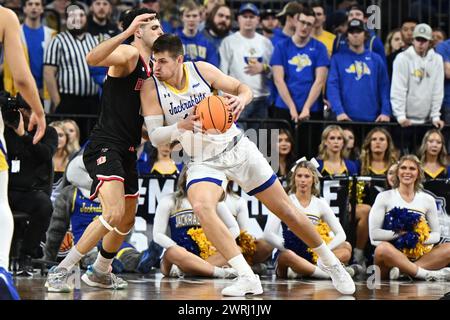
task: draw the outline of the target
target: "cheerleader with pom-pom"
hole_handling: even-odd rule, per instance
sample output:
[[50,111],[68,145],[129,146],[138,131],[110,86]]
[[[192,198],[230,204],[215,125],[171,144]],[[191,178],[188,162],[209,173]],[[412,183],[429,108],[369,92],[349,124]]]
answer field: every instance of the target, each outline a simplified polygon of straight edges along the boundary
[[[165,249],[161,262],[160,270],[165,276],[174,277],[182,277],[185,275],[221,278],[233,278],[237,276],[237,272],[232,268],[226,267],[226,260],[219,254],[206,237],[201,227],[200,220],[194,215],[192,207],[187,198],[186,189],[186,166],[180,174],[178,181],[178,190],[174,193],[163,197],[159,203],[155,214],[153,230],[153,240]],[[239,228],[237,223],[233,216],[226,206],[224,202],[218,203],[217,213],[225,224],[234,238],[239,237]],[[214,261],[225,261],[218,264]]]
[[[332,251],[341,262],[345,264],[350,260],[352,249],[351,245],[345,241],[346,235],[338,219],[325,200],[318,198],[319,194],[319,174],[317,170],[318,164],[314,164],[301,158],[295,165],[292,171],[290,182],[290,197],[294,204],[305,212],[316,227],[319,233]],[[329,279],[329,275],[320,269],[320,260],[317,262],[317,256],[297,237],[292,232],[288,227],[275,216],[270,214],[264,233],[264,238],[271,244],[279,250],[277,260],[276,273],[278,277],[287,278],[295,278],[299,276],[308,276],[321,279]],[[346,268],[351,275],[352,268]]]
[[397,165],[393,189],[383,192],[378,195],[369,215],[369,233],[372,244],[376,246],[374,257],[375,265],[379,267],[383,279],[397,279],[401,273],[418,279],[425,280],[450,281],[450,268],[446,268],[450,263],[450,243],[438,244],[440,239],[440,228],[435,200],[432,196],[422,191],[421,183],[424,178],[424,171],[418,158],[413,155],[407,155],[402,157]]

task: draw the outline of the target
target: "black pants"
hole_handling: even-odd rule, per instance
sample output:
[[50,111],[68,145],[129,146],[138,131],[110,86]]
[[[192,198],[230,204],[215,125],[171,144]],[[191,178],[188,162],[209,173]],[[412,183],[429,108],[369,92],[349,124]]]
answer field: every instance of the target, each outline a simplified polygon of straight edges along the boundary
[[[318,149],[321,139],[320,133],[318,133],[318,129],[322,130],[322,124],[319,129],[317,125],[309,124],[298,122],[297,125],[298,130],[296,130],[297,137],[293,138],[299,142],[296,147],[296,154],[299,158],[305,156],[309,159],[309,158],[317,156]],[[293,128],[297,127],[291,119],[290,110],[276,107],[272,109],[274,119],[282,119],[286,120],[292,124]],[[310,112],[310,120],[324,120],[323,112]]]
[[[55,112],[57,114],[65,114],[88,115],[98,115],[100,108],[100,101],[98,95],[82,97],[74,95],[60,94],[61,101],[57,108]],[[95,124],[97,119],[87,118],[75,118],[74,116],[73,120],[75,120],[80,129],[80,145],[83,145],[86,140],[89,136],[90,132]]]
[[49,225],[50,219],[53,211],[53,207],[49,195],[42,191],[15,191],[9,190],[9,202],[12,211],[21,211],[30,215],[31,219],[25,230],[22,246],[20,252],[21,256],[29,255],[35,258],[40,258],[39,254],[40,250],[40,244],[41,240],[44,240],[45,234]]
[[423,137],[427,130],[433,129],[430,123],[430,127],[422,127],[412,126],[403,128],[399,126],[393,128],[392,134],[395,146],[399,149],[402,155],[407,154],[416,154],[421,144]]

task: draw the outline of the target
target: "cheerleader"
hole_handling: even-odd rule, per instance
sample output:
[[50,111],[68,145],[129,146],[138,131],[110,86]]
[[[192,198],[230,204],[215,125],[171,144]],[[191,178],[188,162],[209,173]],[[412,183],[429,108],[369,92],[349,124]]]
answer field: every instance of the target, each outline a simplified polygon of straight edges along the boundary
[[[336,216],[325,200],[318,198],[319,194],[319,175],[315,165],[308,161],[301,159],[294,167],[292,171],[292,177],[290,180],[290,197],[294,204],[304,212],[306,212],[308,217],[316,227],[324,240],[339,260],[345,264],[350,260],[352,249],[350,244],[345,241],[346,235]],[[273,215],[270,215],[264,233],[264,238],[271,244],[279,250],[277,260],[276,273],[278,277],[287,278],[294,278],[300,275],[309,276],[322,279],[329,279],[329,275],[320,269],[320,262],[307,246],[289,230],[285,223]]]
[[424,169],[425,177],[427,180],[440,179],[445,179],[450,178],[450,168],[447,164],[447,151],[445,146],[445,142],[443,134],[439,130],[435,129],[431,129],[425,133],[420,147],[418,153],[418,157],[422,162]]
[[[237,272],[231,268],[225,267],[226,261],[215,249],[207,239],[202,231],[199,219],[194,215],[192,207],[187,198],[186,185],[186,169],[183,169],[180,175],[178,183],[178,190],[173,194],[163,197],[159,203],[155,214],[153,230],[153,237],[154,241],[165,249],[161,262],[161,271],[165,276],[174,277],[181,277],[187,274],[195,276],[200,276],[222,278],[232,278],[237,276]],[[239,233],[239,228],[235,220],[230,212],[226,207],[225,202],[220,202],[217,209],[218,214],[230,231],[234,238],[238,237]],[[224,261],[221,265],[214,264],[214,261]]]
[[382,279],[397,279],[401,273],[423,280],[435,280],[446,281],[450,280],[450,268],[446,268],[450,262],[450,243],[437,245],[440,239],[440,228],[435,201],[433,197],[422,191],[421,183],[424,178],[423,169],[418,158],[413,155],[406,155],[401,158],[398,164],[396,174],[397,179],[394,180],[394,189],[382,192],[377,197],[369,215],[369,233],[371,242],[375,247],[374,262],[380,269]]
[[318,171],[324,176],[343,175],[353,175],[357,174],[357,166],[353,161],[345,159],[345,149],[347,142],[344,131],[340,126],[335,125],[331,125],[326,127],[322,134],[321,141],[319,148],[319,157],[318,161],[319,165]]
[[386,188],[385,180],[389,166],[397,161],[395,149],[391,135],[383,128],[378,127],[371,130],[367,135],[364,141],[362,148],[360,164],[360,175],[378,178],[383,178],[383,181],[376,181],[368,183],[358,182],[357,193],[356,218],[357,225],[356,228],[356,242],[354,250],[354,261],[358,264],[366,268],[366,259],[364,253],[368,240],[368,216],[371,208],[380,189],[383,190]]
[[274,249],[268,242],[263,239],[256,239],[255,235],[251,233],[251,223],[248,208],[247,201],[238,195],[233,189],[233,181],[229,181],[226,190],[227,196],[226,194],[225,204],[235,218],[239,226],[240,232],[237,242],[244,256],[249,264],[251,265],[254,272],[262,274],[265,273],[267,267],[264,263],[270,258]]

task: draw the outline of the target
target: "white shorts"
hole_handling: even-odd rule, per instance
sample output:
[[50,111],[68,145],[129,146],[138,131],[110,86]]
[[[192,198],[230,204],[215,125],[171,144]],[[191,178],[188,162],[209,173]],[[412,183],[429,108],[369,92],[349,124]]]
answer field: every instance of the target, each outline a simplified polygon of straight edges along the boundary
[[271,186],[277,179],[272,168],[254,143],[250,141],[247,137],[242,137],[232,149],[224,152],[213,159],[200,162],[191,162],[188,164],[187,177],[187,189],[194,183],[209,181],[220,186],[225,190],[229,179],[235,182],[249,195],[254,195],[265,190]]

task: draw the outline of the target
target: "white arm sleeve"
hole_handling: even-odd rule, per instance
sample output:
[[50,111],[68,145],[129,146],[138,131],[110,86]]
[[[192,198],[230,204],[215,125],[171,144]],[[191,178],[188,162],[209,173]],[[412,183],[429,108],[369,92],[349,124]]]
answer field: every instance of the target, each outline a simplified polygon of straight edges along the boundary
[[237,212],[236,219],[241,230],[244,230],[248,232],[250,229],[250,219],[247,205],[247,201],[240,197],[237,201]]
[[218,203],[217,207],[217,211],[218,215],[223,222],[224,222],[226,226],[229,230],[233,237],[233,239],[235,239],[239,236],[240,232],[239,226],[236,220],[226,205],[224,201]]
[[438,217],[437,209],[436,204],[434,199],[430,196],[429,199],[429,203],[428,207],[429,207],[426,213],[426,219],[429,226],[431,230],[428,240],[424,242],[425,245],[434,244],[438,243],[440,240],[440,225]]
[[383,241],[390,241],[396,239],[398,236],[394,231],[382,229],[385,216],[388,199],[387,200],[384,192],[383,192],[377,195],[377,197],[374,204],[371,209],[369,215],[369,234],[371,242],[375,247]]
[[152,115],[148,116],[145,116],[144,119],[147,129],[150,141],[154,147],[170,143],[175,140],[177,140],[181,136],[181,132],[178,128],[176,123],[172,125],[168,126],[164,126],[164,119],[163,115]]
[[284,246],[284,240],[282,236],[280,235],[281,233],[281,221],[278,217],[271,213],[269,213],[268,217],[264,231],[263,238],[270,244],[276,248],[280,250],[286,250]]
[[323,199],[319,199],[321,206],[321,212],[320,210],[322,220],[328,224],[335,235],[331,242],[327,245],[332,251],[346,240],[346,234],[339,221],[330,207]]
[[173,208],[174,204],[173,196],[169,195],[162,198],[157,207],[154,219],[153,232],[153,238],[155,242],[161,246],[166,249],[175,245],[177,245],[176,242],[171,239],[168,235],[168,225],[170,213]]

